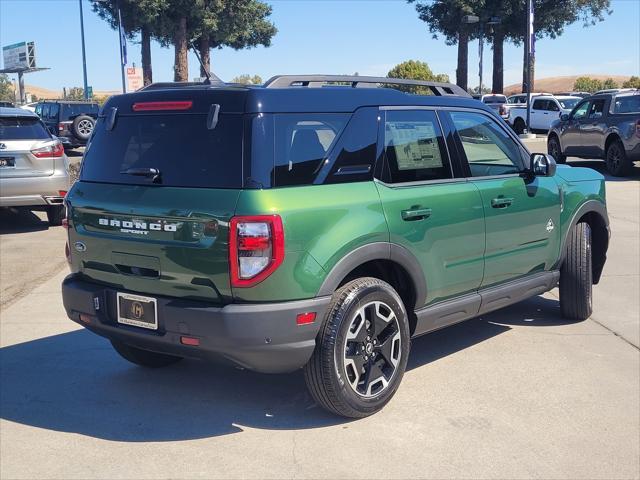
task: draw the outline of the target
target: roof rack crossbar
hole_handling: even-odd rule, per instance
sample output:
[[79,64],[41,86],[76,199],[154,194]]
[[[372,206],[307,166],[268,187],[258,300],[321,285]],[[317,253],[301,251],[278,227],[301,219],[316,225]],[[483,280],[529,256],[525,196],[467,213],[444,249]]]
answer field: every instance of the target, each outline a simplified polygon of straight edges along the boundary
[[352,88],[374,87],[378,84],[387,85],[396,85],[421,86],[429,88],[434,95],[443,96],[459,96],[470,97],[469,93],[460,87],[454,84],[443,82],[424,81],[416,80],[381,77],[357,76],[329,75],[279,75],[271,78],[265,82],[264,88],[315,87],[321,87],[327,84],[335,83],[350,84]]

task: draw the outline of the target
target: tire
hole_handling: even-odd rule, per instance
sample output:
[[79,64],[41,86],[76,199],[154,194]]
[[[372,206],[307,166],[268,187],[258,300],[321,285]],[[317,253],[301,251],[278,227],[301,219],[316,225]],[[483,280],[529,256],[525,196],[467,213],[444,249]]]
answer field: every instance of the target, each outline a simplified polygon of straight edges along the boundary
[[628,161],[624,147],[624,146],[621,140],[614,140],[607,148],[605,156],[606,168],[609,173],[614,176],[625,176],[630,173],[632,166],[632,162]]
[[141,349],[113,340],[111,340],[111,344],[118,354],[128,361],[137,365],[149,368],[158,368],[168,366],[178,362],[183,359],[181,357],[153,352]]
[[567,239],[566,256],[560,271],[560,282],[559,286],[561,314],[566,319],[581,321],[587,319],[592,313],[592,264],[591,241],[591,231],[588,223],[578,223],[570,232]]
[[62,225],[62,222],[66,215],[66,213],[64,205],[54,205],[52,206],[48,206],[46,209],[47,220],[51,226],[58,226]]
[[526,127],[526,125],[523,119],[519,118],[517,118],[514,123],[514,126],[513,126],[515,133],[519,135],[523,134]]
[[397,292],[387,283],[378,279],[366,277],[351,281],[335,292],[322,326],[318,334],[315,351],[303,371],[307,386],[316,403],[331,413],[350,418],[362,418],[380,411],[392,398],[401,382],[406,367],[410,346],[410,336],[406,310]]
[[91,135],[95,126],[95,119],[87,115],[80,115],[74,119],[71,129],[72,134],[78,139],[83,141],[87,141]]
[[562,164],[566,163],[566,156],[562,152],[559,140],[556,135],[551,135],[548,139],[547,146],[548,154],[552,155],[558,164]]

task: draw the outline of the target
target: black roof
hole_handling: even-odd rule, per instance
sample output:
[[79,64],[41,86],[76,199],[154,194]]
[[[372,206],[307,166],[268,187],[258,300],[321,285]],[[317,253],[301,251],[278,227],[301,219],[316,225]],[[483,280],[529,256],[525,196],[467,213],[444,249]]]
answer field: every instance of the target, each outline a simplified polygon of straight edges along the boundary
[[[190,112],[208,113],[212,104],[219,104],[221,113],[266,113],[341,112],[352,112],[361,107],[368,106],[421,106],[468,107],[481,108],[493,114],[492,110],[476,100],[454,85],[432,82],[422,82],[421,85],[433,85],[438,89],[444,88],[451,93],[444,95],[414,95],[392,88],[355,88],[355,81],[353,86],[322,86],[316,89],[311,86],[279,86],[275,89],[262,86],[244,86],[229,84],[173,83],[154,84],[136,92],[110,97],[103,109],[103,113],[113,107],[118,108],[118,115],[132,113],[133,104],[143,102],[172,101],[193,101]],[[352,79],[357,77],[330,77]],[[365,79],[374,77],[360,77]]]

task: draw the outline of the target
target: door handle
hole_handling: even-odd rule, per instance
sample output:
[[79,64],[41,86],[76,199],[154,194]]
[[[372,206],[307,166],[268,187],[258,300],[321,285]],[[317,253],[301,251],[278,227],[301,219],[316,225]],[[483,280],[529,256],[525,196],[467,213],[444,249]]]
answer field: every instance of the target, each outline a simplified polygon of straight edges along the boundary
[[513,198],[504,198],[498,197],[500,198],[495,198],[491,200],[491,204],[492,208],[506,208],[512,205],[512,204],[514,200]]
[[401,216],[404,221],[413,221],[422,220],[431,216],[433,210],[429,208],[412,208],[410,209],[404,210],[401,212]]

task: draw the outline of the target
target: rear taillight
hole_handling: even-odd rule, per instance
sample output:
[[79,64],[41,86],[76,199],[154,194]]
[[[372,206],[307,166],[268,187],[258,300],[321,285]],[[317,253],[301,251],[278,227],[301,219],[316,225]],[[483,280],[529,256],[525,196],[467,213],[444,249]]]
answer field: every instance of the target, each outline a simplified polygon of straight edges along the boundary
[[501,116],[505,116],[507,113],[506,107],[503,105],[502,104],[499,108],[499,113]]
[[245,216],[233,217],[230,222],[229,245],[230,272],[232,287],[250,287],[262,281],[274,272],[280,265],[284,258],[284,231],[281,217],[277,215],[265,215],[261,216]]
[[52,144],[47,146],[32,150],[31,152],[35,157],[40,158],[58,158],[64,156],[64,148],[61,142],[56,142]]
[[65,128],[65,124],[63,123],[59,123],[58,128],[58,129],[61,133],[64,129]]

